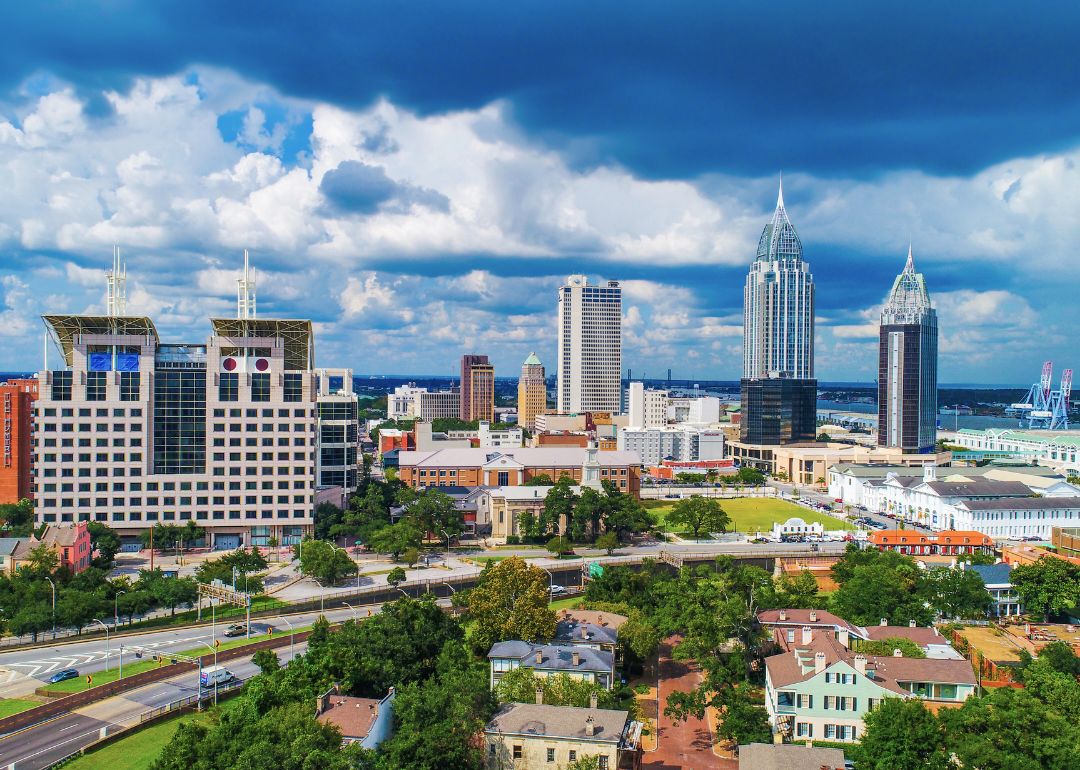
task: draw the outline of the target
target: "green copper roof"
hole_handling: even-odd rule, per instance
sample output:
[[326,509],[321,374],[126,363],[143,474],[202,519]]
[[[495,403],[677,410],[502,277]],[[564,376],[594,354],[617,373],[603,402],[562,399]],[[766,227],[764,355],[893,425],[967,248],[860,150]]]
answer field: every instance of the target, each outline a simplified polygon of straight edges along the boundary
[[542,365],[541,361],[537,357],[534,351],[533,351],[524,363],[523,365],[527,366],[532,365]]

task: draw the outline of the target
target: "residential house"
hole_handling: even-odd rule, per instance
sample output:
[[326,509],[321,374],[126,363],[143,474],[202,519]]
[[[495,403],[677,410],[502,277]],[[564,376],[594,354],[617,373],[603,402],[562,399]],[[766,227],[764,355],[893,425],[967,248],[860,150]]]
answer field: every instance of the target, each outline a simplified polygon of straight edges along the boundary
[[584,647],[532,643],[514,640],[494,644],[488,654],[490,665],[490,682],[492,689],[505,673],[520,667],[531,668],[536,676],[554,677],[566,672],[571,678],[595,683],[604,690],[612,690],[615,680],[614,653]]
[[376,749],[380,743],[393,735],[393,705],[395,690],[391,687],[387,695],[381,699],[359,698],[340,695],[340,685],[336,685],[320,696],[317,706],[316,717],[319,722],[337,727],[341,732],[344,746],[355,742],[368,749]]
[[772,609],[759,612],[756,621],[768,631],[774,642],[786,652],[792,652],[797,646],[808,644],[815,635],[826,634],[837,640],[842,647],[857,651],[861,642],[874,642],[889,638],[904,638],[916,643],[927,657],[941,659],[963,659],[935,628],[917,627],[912,620],[908,626],[889,626],[884,618],[877,626],[859,626],[848,622],[831,613],[821,610],[791,609]]
[[834,748],[824,748],[795,744],[747,744],[739,747],[739,770],[845,770],[845,758],[842,750]]
[[997,617],[1015,616],[1023,613],[1022,600],[1011,583],[1012,566],[1004,562],[991,565],[972,565],[965,567],[980,574],[992,600],[988,613]]
[[626,617],[612,613],[592,611],[575,611],[568,609],[562,609],[557,622],[555,634],[548,642],[557,646],[585,647],[614,655],[616,664],[620,661],[618,644],[619,627],[627,621]]
[[893,656],[867,656],[852,652],[830,634],[804,629],[805,633],[800,643],[790,651],[766,658],[766,681],[765,700],[770,722],[776,731],[794,740],[857,741],[863,733],[863,714],[875,709],[885,697],[922,698],[936,705],[958,705],[975,692],[977,682],[970,664],[964,660],[901,657],[897,649]]
[[30,537],[16,538],[5,537],[0,539],[0,575],[11,577],[21,564],[20,555],[30,550],[26,547],[32,542]]
[[586,756],[597,756],[599,770],[639,770],[642,756],[641,737],[642,723],[631,721],[627,711],[598,709],[594,703],[590,708],[513,703],[504,704],[484,728],[486,765],[489,770],[536,770],[562,767]]
[[48,525],[39,540],[49,544],[59,557],[60,567],[67,567],[72,573],[77,574],[89,567],[92,557],[92,545],[86,521],[64,526]]

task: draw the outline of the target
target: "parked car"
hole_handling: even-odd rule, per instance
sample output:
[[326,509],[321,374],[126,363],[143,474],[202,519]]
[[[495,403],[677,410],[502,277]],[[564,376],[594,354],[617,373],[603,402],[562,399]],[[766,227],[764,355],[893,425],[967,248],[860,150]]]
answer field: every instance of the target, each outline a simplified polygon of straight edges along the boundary
[[568,591],[566,588],[560,585],[554,585],[554,584],[550,586],[550,592],[552,596],[564,594]]
[[74,669],[66,669],[58,672],[47,680],[47,684],[53,684],[68,680],[77,678],[79,674],[78,670]]
[[233,624],[225,631],[224,636],[229,637],[245,636],[247,632],[247,627],[243,624]]

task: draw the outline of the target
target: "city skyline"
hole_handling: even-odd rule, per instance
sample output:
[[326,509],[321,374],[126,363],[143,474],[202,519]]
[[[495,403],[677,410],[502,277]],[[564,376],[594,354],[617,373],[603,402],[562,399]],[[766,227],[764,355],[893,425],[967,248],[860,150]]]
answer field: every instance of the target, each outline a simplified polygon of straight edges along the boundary
[[[258,270],[261,314],[312,319],[319,329],[319,364],[398,374],[452,374],[464,352],[486,350],[498,372],[514,372],[530,351],[554,362],[558,327],[550,297],[568,274],[619,278],[624,290],[624,370],[730,381],[741,375],[741,284],[783,168],[787,209],[813,262],[817,287],[816,376],[823,381],[871,381],[876,373],[876,321],[895,270],[891,260],[912,239],[942,320],[940,379],[944,382],[1029,383],[1047,358],[1072,367],[1067,341],[1077,334],[1071,266],[1080,231],[1070,212],[1080,181],[1080,146],[1062,101],[1072,69],[1062,53],[1017,43],[1016,71],[1004,78],[993,34],[973,37],[960,16],[945,15],[933,29],[862,17],[865,36],[842,33],[830,9],[785,8],[787,16],[818,35],[782,31],[783,56],[767,56],[746,44],[755,19],[731,8],[697,9],[694,24],[659,23],[635,9],[627,22],[653,31],[665,51],[662,86],[632,67],[612,84],[603,57],[618,56],[619,40],[591,10],[579,21],[596,35],[597,48],[568,51],[555,33],[553,13],[533,18],[535,45],[507,56],[524,67],[482,67],[475,50],[503,50],[498,29],[520,10],[496,9],[447,21],[476,46],[460,46],[437,67],[412,66],[444,49],[393,33],[406,21],[391,10],[363,57],[396,40],[411,55],[362,60],[340,77],[333,58],[347,55],[334,43],[309,52],[311,67],[283,69],[276,51],[293,52],[290,22],[269,21],[243,50],[207,43],[232,29],[230,21],[206,31],[137,3],[122,18],[86,19],[94,33],[24,8],[0,83],[0,166],[7,179],[0,216],[0,370],[31,371],[41,366],[41,313],[105,312],[102,272],[117,244],[129,269],[128,312],[156,317],[164,339],[177,342],[231,306],[245,248]],[[1008,29],[1045,29],[1046,18],[1011,9]],[[875,82],[874,89],[851,87],[849,64]],[[147,42],[136,52],[114,44],[132,34]],[[774,94],[784,91],[786,120],[776,123]],[[538,62],[569,61],[575,86],[560,66],[533,67]],[[827,52],[840,44],[847,51],[842,68]],[[696,63],[704,51],[716,67],[705,74]],[[81,46],[41,46],[76,35]],[[926,72],[949,72],[946,90]],[[899,51],[920,50],[917,60],[892,58]],[[660,63],[636,50],[647,70]]]

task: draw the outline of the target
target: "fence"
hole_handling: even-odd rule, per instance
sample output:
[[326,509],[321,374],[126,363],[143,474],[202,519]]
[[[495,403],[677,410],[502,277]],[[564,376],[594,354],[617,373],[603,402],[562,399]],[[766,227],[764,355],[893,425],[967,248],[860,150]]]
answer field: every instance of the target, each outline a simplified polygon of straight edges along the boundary
[[[161,715],[206,701],[212,700],[214,696],[213,691],[202,695],[200,687],[200,694],[188,696],[158,707],[142,712],[139,717],[140,724],[155,719]],[[222,685],[217,685],[217,694],[219,695],[241,687],[246,680],[237,679]]]

